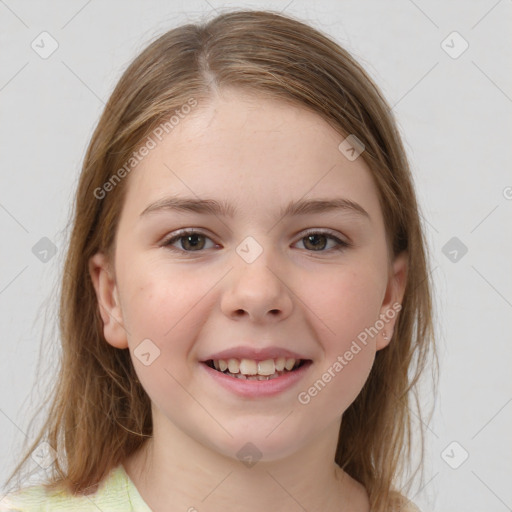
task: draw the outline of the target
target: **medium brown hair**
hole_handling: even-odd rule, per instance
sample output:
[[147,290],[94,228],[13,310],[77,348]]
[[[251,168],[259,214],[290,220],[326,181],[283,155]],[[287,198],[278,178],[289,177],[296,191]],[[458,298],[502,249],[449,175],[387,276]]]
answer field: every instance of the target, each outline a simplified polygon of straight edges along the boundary
[[[391,109],[369,76],[345,49],[313,28],[293,18],[268,11],[230,11],[202,24],[188,24],[169,31],[150,44],[127,68],[110,97],[88,147],[76,193],[73,223],[61,284],[59,321],[62,350],[58,376],[50,395],[50,406],[45,424],[8,481],[12,479],[41,441],[45,440],[59,453],[46,484],[49,490],[61,485],[76,494],[93,491],[110,470],[135,452],[152,433],[151,401],[136,377],[129,351],[115,348],[105,341],[97,299],[88,270],[89,259],[100,250],[112,258],[119,218],[125,195],[127,178],[122,180],[104,197],[98,200],[94,194],[121,168],[157,125],[191,99],[207,102],[219,88],[235,88],[296,104],[318,114],[343,136],[354,133],[366,148],[361,156],[368,165],[377,186],[386,229],[390,263],[401,251],[407,251],[408,269],[404,297],[391,342],[376,354],[374,365],[360,394],[344,413],[335,458],[336,463],[367,488],[373,512],[389,511],[394,490],[410,462],[412,437],[411,394],[431,355],[435,355],[430,281],[426,246],[410,169]],[[423,430],[420,409],[418,428],[423,453]]]

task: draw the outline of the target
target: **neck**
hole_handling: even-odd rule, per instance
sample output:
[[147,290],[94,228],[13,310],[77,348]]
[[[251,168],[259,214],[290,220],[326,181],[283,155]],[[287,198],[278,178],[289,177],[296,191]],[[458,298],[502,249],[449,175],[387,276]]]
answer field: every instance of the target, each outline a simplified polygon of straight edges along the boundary
[[363,487],[334,463],[333,456],[336,447],[339,424],[333,425],[315,442],[282,459],[270,461],[264,460],[242,461],[225,456],[189,437],[170,422],[154,422],[153,437],[146,442],[142,449],[125,462],[124,467],[144,500],[154,512],[169,511],[170,503],[174,510],[223,512],[232,509],[234,505],[247,511],[276,510],[340,511],[351,510],[365,512],[369,510],[366,492]]

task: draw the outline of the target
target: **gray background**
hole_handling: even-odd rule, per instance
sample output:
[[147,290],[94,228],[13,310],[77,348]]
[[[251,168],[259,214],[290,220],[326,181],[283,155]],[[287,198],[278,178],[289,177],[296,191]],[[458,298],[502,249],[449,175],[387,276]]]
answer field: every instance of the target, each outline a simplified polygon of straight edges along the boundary
[[[512,511],[511,462],[512,386],[510,376],[512,349],[510,327],[512,308],[512,184],[511,163],[512,87],[510,31],[512,27],[512,4],[511,0],[444,1],[329,1],[314,3],[303,0],[254,2],[186,1],[29,1],[0,0],[0,181],[0,225],[2,237],[0,260],[1,355],[0,360],[0,478],[5,479],[25,438],[34,434],[26,430],[46,381],[54,372],[57,354],[52,324],[57,300],[56,285],[66,246],[66,225],[85,148],[107,98],[128,62],[156,35],[203,14],[232,7],[270,8],[297,16],[334,37],[358,59],[382,89],[396,114],[411,162],[432,258],[441,373],[438,394],[423,399],[437,406],[427,430],[427,458],[424,479],[410,495],[423,511]],[[38,52],[50,50],[51,39],[40,40],[46,30],[59,45],[53,54],[43,59],[30,45],[39,45]],[[47,362],[36,379],[38,357]],[[55,244],[56,254],[43,252]]]

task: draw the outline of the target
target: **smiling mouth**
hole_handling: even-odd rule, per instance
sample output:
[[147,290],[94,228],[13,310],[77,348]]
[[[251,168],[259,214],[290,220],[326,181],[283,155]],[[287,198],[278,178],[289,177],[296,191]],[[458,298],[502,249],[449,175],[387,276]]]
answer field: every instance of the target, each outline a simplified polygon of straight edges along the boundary
[[272,380],[293,372],[305,365],[311,363],[311,360],[287,358],[282,357],[274,360],[270,359],[263,361],[258,361],[246,359],[211,360],[203,361],[207,366],[227,376],[243,380],[262,381]]

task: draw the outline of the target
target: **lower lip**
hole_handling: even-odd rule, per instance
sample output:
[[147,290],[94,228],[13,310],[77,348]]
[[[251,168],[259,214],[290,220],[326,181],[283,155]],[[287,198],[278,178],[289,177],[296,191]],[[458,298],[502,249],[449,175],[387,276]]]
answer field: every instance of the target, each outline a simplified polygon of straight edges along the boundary
[[296,370],[288,372],[276,378],[268,380],[246,380],[228,376],[219,371],[213,369],[204,363],[200,363],[200,366],[204,368],[211,377],[222,386],[232,392],[243,397],[251,397],[255,398],[273,396],[283,392],[292,387],[302,379],[312,363],[306,362]]

